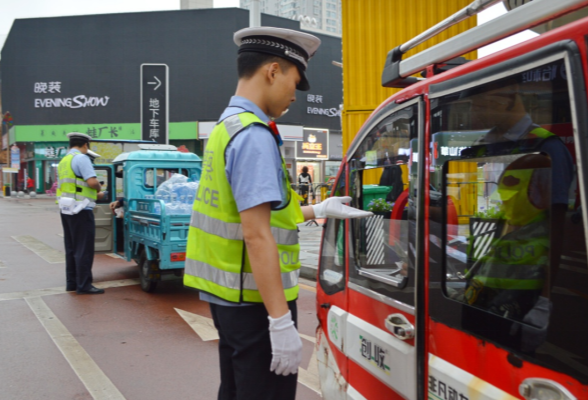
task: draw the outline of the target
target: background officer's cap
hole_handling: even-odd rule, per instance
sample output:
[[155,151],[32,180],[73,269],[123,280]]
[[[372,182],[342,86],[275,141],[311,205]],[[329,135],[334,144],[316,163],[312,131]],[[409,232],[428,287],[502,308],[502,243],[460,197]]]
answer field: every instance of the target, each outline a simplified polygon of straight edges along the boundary
[[68,133],[67,136],[69,140],[73,139],[84,140],[88,142],[90,142],[92,138],[88,135],[83,133],[75,132],[70,132],[72,133]]
[[305,91],[309,90],[310,86],[305,73],[310,58],[314,55],[321,43],[320,39],[313,35],[293,30],[273,27],[255,27],[239,30],[234,35],[234,41],[239,47],[239,53],[246,52],[259,52],[274,55],[285,59],[293,63],[298,68],[301,78],[300,82],[297,87],[298,90]]
[[101,155],[93,151],[88,149],[87,153],[85,154],[87,155],[93,159],[100,158],[101,158]]

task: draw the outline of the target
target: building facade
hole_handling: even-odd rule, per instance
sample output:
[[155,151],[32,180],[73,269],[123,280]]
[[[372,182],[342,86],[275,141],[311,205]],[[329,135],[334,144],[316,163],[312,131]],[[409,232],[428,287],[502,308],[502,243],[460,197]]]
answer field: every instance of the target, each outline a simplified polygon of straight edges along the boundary
[[[341,37],[342,32],[341,0],[259,0],[260,12],[300,21],[303,28],[308,30]],[[240,8],[249,9],[253,0],[240,0]]]
[[[233,33],[249,25],[249,12],[235,7],[222,9],[197,9],[173,11],[26,19],[15,20],[2,51],[2,102],[4,110],[10,110],[14,124],[2,141],[5,154],[7,146],[19,149],[20,167],[18,174],[12,174],[12,188],[21,189],[28,175],[35,180],[37,192],[49,191],[55,181],[57,163],[64,154],[68,132],[77,131],[108,142],[92,144],[103,159],[99,162],[109,162],[125,148],[113,142],[119,140],[152,140],[145,133],[145,125],[153,122],[154,118],[145,121],[144,116],[164,112],[143,95],[146,91],[167,88],[167,129],[161,120],[157,128],[169,143],[201,155],[208,134],[234,93],[237,81],[236,65],[237,49],[233,41]],[[296,142],[303,141],[306,128],[325,130],[340,144],[341,138],[340,105],[342,101],[342,80],[341,69],[332,65],[331,60],[341,60],[341,39],[317,33],[323,44],[310,64],[307,74],[311,85],[310,92],[299,92],[288,113],[277,121],[286,141],[283,152],[292,174],[296,174]],[[300,29],[300,22],[264,14],[261,25]],[[146,63],[160,65],[167,71],[165,77],[145,68]],[[321,174],[328,159],[342,157],[340,152],[321,158]]]

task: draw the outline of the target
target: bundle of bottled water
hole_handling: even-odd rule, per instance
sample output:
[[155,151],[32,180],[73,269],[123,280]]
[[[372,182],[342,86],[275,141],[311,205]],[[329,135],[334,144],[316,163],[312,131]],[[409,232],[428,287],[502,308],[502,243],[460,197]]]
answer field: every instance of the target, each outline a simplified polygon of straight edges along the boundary
[[[181,174],[175,174],[160,185],[155,194],[155,199],[163,201],[165,209],[166,215],[191,214],[193,202],[198,189],[199,183],[190,181],[187,177]],[[161,214],[161,203],[156,203],[154,207],[154,213]]]

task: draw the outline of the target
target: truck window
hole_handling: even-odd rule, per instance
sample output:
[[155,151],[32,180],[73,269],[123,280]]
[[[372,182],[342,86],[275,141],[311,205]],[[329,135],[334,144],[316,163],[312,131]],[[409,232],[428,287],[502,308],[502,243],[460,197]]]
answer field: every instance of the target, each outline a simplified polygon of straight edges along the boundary
[[350,281],[354,283],[408,304],[414,305],[414,276],[415,227],[416,206],[413,201],[416,194],[416,169],[411,169],[410,158],[416,148],[418,124],[418,102],[387,115],[370,130],[350,159],[350,191],[353,206],[374,212],[374,216],[365,219],[351,220]]
[[[319,277],[319,282],[325,293],[330,295],[344,289],[345,285],[345,264],[344,260],[345,252],[345,221],[337,219],[328,219],[326,222],[326,229],[323,242],[320,264]],[[344,169],[333,187],[333,196],[345,196],[346,174]]]
[[144,175],[144,186],[147,188],[152,188],[156,186],[158,187],[175,173],[180,173],[186,176],[188,176],[187,170],[181,169],[167,169],[157,168],[155,169],[146,169]]
[[[572,87],[564,59],[532,66],[484,84],[472,86],[431,100],[433,150],[431,180],[441,186],[444,197],[439,212],[441,224],[431,223],[431,247],[440,252],[442,264],[431,264],[431,317],[508,348],[539,363],[571,375],[584,382],[588,381],[588,346],[585,339],[588,333],[588,270],[585,235],[580,197],[570,91]],[[572,362],[568,354],[577,355]]]
[[109,204],[112,200],[111,188],[110,177],[110,169],[104,169],[100,168],[96,167],[95,170],[97,180],[100,182],[101,187],[101,191],[105,193],[104,198],[97,200],[97,203],[102,204]]

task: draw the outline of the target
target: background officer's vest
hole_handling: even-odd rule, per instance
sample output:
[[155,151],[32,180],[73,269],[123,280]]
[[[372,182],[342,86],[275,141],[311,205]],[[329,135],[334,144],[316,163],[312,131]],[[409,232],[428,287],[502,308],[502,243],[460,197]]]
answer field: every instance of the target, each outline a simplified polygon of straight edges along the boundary
[[[187,256],[184,275],[184,285],[209,293],[226,301],[235,302],[261,303],[262,299],[256,286],[243,237],[240,215],[229,183],[225,171],[225,150],[232,138],[251,124],[262,124],[273,135],[268,126],[252,113],[246,112],[228,117],[214,128],[206,148],[203,163],[203,171],[197,195],[194,203],[187,245]],[[282,158],[283,182],[283,189],[290,200],[283,209],[271,211],[271,231],[277,244],[283,287],[287,301],[295,300],[298,296],[298,279],[300,266],[297,224],[304,221],[301,209],[287,179],[286,167]]]
[[76,176],[71,165],[74,157],[83,153],[67,154],[60,162],[58,166],[58,186],[56,192],[57,200],[61,197],[68,197],[80,201],[87,199],[92,202],[95,202],[97,198],[97,190],[92,188],[86,183],[82,177]]

